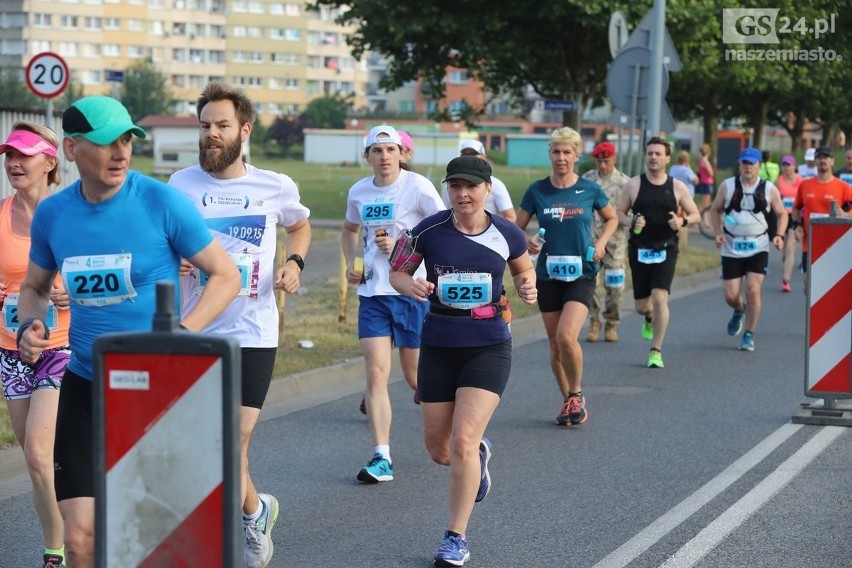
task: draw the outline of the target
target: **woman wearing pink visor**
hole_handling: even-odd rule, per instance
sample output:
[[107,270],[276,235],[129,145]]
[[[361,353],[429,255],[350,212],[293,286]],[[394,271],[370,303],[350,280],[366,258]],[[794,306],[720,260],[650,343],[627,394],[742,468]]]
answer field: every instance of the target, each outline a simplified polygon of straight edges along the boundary
[[43,567],[64,566],[63,524],[54,490],[53,453],[60,383],[69,358],[68,333],[70,320],[69,299],[59,279],[53,285],[47,317],[50,345],[35,364],[24,363],[16,345],[16,337],[20,324],[17,318],[17,302],[19,289],[26,273],[29,258],[31,221],[37,204],[52,194],[50,186],[59,184],[57,149],[58,138],[52,130],[38,124],[23,121],[13,124],[13,130],[0,148],[0,154],[4,155],[4,171],[15,193],[0,201],[0,314],[0,377],[13,431],[24,452],[33,488],[33,499],[43,532],[44,544]]

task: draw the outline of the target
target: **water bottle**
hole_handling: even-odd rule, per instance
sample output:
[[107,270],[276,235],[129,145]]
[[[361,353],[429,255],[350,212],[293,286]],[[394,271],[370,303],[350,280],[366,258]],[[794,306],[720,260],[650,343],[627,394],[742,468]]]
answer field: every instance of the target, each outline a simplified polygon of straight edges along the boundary
[[[534,239],[535,243],[536,243],[540,249],[546,241],[544,237],[545,235],[545,228],[540,228]],[[537,254],[530,254],[531,260],[536,261],[539,255]]]
[[736,225],[736,221],[733,216],[729,214],[725,216],[724,220],[726,225],[730,227],[734,227]]
[[632,226],[632,230],[635,235],[639,235],[642,231],[644,227],[637,227],[636,224],[636,220],[642,217],[642,213],[638,213],[634,215]]

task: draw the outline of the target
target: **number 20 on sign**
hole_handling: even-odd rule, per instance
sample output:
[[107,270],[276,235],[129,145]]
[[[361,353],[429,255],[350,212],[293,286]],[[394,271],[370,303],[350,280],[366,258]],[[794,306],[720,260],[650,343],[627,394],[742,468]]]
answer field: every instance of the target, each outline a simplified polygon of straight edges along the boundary
[[38,96],[49,99],[60,95],[68,85],[69,79],[69,67],[62,57],[52,52],[44,52],[32,57],[26,69],[26,81],[31,91]]

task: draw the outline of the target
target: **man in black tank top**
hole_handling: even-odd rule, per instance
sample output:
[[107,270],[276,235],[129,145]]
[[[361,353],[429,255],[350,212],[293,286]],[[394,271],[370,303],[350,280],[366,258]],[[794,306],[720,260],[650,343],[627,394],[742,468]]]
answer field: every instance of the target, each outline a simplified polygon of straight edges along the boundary
[[[645,159],[646,173],[632,178],[625,184],[617,211],[620,225],[629,228],[628,258],[631,271],[636,312],[646,316],[642,328],[642,338],[652,341],[647,363],[648,368],[660,368],[664,367],[661,350],[669,320],[668,300],[677,260],[679,231],[689,225],[696,225],[700,220],[700,214],[685,184],[667,175],[666,171],[671,155],[671,148],[668,142],[658,137],[652,137],[646,144]],[[678,216],[681,208],[686,216]]]

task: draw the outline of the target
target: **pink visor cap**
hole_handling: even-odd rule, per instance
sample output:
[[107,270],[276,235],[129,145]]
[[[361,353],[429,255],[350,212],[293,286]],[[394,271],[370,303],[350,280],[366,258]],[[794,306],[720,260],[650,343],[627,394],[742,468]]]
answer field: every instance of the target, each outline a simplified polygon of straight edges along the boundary
[[57,149],[49,142],[37,134],[29,131],[19,130],[11,132],[5,142],[0,145],[0,154],[5,154],[9,146],[28,156],[33,156],[42,153],[55,157],[57,154]]

